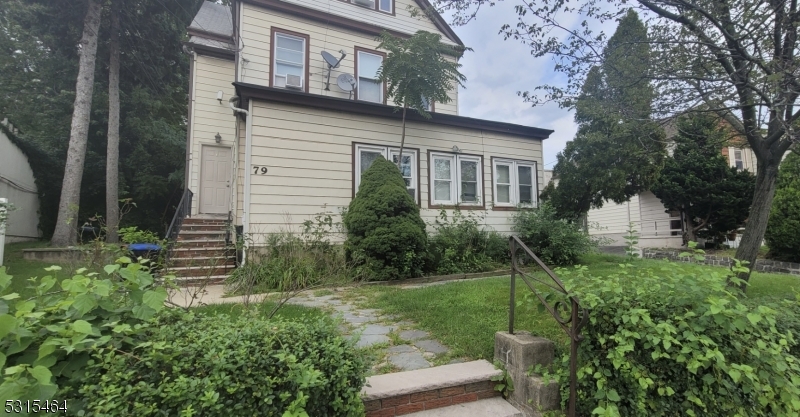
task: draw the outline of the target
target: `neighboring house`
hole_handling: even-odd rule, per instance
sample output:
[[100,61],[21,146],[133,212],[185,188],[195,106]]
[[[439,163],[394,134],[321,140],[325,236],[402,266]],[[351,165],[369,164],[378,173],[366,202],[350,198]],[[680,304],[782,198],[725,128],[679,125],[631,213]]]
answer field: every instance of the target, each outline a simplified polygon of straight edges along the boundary
[[[412,15],[411,10],[433,10],[427,0],[234,0],[229,7],[205,1],[188,30],[190,37],[185,46],[192,56],[186,175],[187,188],[193,192],[192,218],[230,218],[256,246],[265,242],[266,235],[288,229],[301,230],[302,223],[323,212],[335,214],[348,206],[358,189],[361,175],[379,155],[397,161],[401,132],[401,115],[386,97],[386,86],[375,77],[386,53],[377,49],[376,37],[383,29],[405,38],[420,30],[441,34],[449,59],[457,60],[464,45],[437,13]],[[511,232],[511,216],[518,205],[536,206],[539,192],[543,187],[542,144],[552,130],[458,116],[458,87],[453,86],[450,103],[430,103],[432,119],[426,120],[413,111],[409,111],[402,171],[409,192],[420,206],[423,219],[432,222],[441,208],[486,209],[485,225],[505,234]],[[341,63],[330,71],[321,53],[328,52]],[[356,86],[336,81],[344,73],[356,80]]]
[[0,122],[0,176],[0,198],[6,198],[13,208],[8,214],[5,232],[5,243],[35,240],[39,238],[38,221],[39,200],[33,172],[29,164],[28,158],[12,140],[17,130],[5,119]]
[[[590,235],[609,238],[608,246],[624,246],[629,224],[633,223],[639,235],[638,246],[645,248],[679,248],[683,246],[683,230],[684,224],[679,211],[668,211],[657,197],[649,190],[633,197],[627,203],[619,204],[610,201],[605,203],[601,209],[591,209],[587,216]],[[728,146],[721,148],[721,154],[727,157],[730,166],[756,173],[756,159],[752,150],[745,147]],[[664,126],[667,137],[673,137],[677,132],[673,124],[668,123]],[[741,142],[734,139],[729,144],[743,146]],[[727,242],[730,246],[735,246],[739,243]],[[673,150],[668,147],[668,152],[671,156]]]

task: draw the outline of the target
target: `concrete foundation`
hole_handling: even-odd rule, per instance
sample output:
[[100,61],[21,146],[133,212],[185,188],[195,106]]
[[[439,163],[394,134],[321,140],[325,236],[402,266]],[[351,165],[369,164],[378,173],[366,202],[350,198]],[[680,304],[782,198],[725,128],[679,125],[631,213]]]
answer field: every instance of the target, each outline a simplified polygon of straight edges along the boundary
[[560,409],[560,396],[558,383],[552,382],[547,383],[538,375],[527,375],[528,370],[537,365],[548,366],[554,361],[554,345],[552,341],[544,338],[533,336],[528,332],[520,331],[513,334],[506,332],[497,332],[495,336],[495,359],[504,365],[514,384],[514,390],[508,399],[509,402],[529,417],[539,417],[543,411],[556,410]]

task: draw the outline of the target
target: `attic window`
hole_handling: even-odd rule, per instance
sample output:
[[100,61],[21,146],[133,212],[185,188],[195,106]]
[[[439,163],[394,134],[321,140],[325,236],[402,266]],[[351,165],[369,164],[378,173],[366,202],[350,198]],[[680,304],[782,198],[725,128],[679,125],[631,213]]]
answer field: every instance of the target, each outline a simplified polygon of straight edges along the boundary
[[342,1],[350,3],[366,8],[374,10],[385,13],[394,15],[394,0],[342,0]]
[[309,49],[308,35],[278,29],[273,27],[272,32],[271,53],[272,57],[271,68],[272,72],[271,77],[271,86],[279,88],[296,89],[308,92],[308,47]]

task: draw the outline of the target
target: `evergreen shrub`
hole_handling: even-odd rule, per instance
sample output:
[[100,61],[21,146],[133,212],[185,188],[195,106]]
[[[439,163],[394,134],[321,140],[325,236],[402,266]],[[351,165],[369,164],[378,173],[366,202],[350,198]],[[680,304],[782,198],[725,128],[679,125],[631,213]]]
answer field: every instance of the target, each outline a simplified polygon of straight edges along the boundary
[[421,276],[423,271],[427,241],[424,223],[420,215],[419,208],[408,192],[398,167],[380,156],[362,175],[359,191],[351,202],[343,220],[347,235],[345,250],[348,261],[352,261],[371,280],[389,280]]
[[790,153],[781,165],[776,185],[776,190],[765,235],[769,250],[768,257],[776,260],[800,263],[800,154]]
[[350,342],[342,338],[333,323],[323,319],[306,319],[299,321],[268,320],[250,317],[232,319],[225,315],[207,317],[188,314],[178,318],[166,316],[151,333],[149,341],[132,352],[104,349],[98,350],[86,373],[87,377],[79,392],[86,403],[84,416],[279,416],[288,417],[315,416],[344,417],[365,415],[360,393],[365,381],[366,364]]

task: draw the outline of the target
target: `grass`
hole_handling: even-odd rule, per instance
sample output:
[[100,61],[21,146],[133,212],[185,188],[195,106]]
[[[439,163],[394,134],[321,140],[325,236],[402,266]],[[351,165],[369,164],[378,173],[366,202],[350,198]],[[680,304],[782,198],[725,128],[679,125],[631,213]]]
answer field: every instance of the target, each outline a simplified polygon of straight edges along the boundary
[[[13,276],[11,284],[7,292],[18,292],[22,298],[33,295],[33,292],[26,287],[30,284],[28,279],[32,277],[41,277],[53,274],[44,270],[53,264],[44,262],[32,261],[23,259],[22,250],[30,248],[39,248],[48,246],[48,242],[39,241],[29,242],[13,243],[5,245],[4,261],[3,264],[6,268],[6,273]],[[61,271],[60,274],[62,279],[66,277],[67,271]],[[59,265],[66,269],[66,265]]]
[[[708,255],[711,255],[725,257],[735,258],[735,256],[737,249],[733,249],[729,248],[730,249],[707,249],[705,250]],[[764,245],[765,246],[761,246],[757,255],[757,259],[766,259],[766,256],[769,250],[768,247]]]
[[[495,332],[508,329],[508,312],[510,289],[510,281],[508,276],[469,281],[461,281],[413,289],[378,286],[361,287],[353,290],[351,297],[366,296],[368,307],[381,309],[387,313],[418,323],[420,328],[430,332],[433,337],[451,348],[451,357],[462,357],[470,359],[493,359],[494,337]],[[514,328],[518,330],[530,330],[533,334],[555,341],[558,349],[566,349],[568,341],[565,333],[547,311],[539,313],[536,308],[516,308]],[[779,297],[791,297],[794,289],[800,292],[800,277],[782,274],[752,273],[747,296],[752,299]],[[582,261],[593,275],[606,275],[616,272],[624,259],[613,255],[593,254],[585,257]],[[655,268],[671,264],[667,261],[638,259],[631,261],[635,265]],[[518,279],[516,302],[525,304],[525,294],[532,294]],[[717,267],[711,266],[682,264],[691,271]],[[531,306],[535,306],[539,300],[528,295]]]
[[[284,304],[276,313],[274,317],[278,317],[289,320],[296,320],[304,318],[330,317],[325,312],[319,309],[291,304]],[[232,318],[237,318],[248,312],[248,308],[239,303],[228,303],[224,304],[209,305],[193,308],[193,311],[211,316],[226,314]],[[248,307],[259,316],[265,317],[271,311],[275,304],[271,302],[267,301]]]

